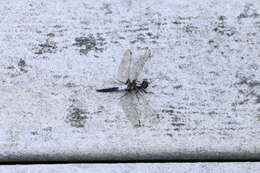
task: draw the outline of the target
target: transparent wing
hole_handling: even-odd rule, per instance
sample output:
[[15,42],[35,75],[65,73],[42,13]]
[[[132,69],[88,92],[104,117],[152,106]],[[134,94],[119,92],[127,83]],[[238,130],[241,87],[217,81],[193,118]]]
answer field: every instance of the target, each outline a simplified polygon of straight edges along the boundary
[[129,79],[130,75],[130,68],[132,61],[132,54],[131,50],[128,49],[124,54],[118,69],[118,77],[117,75],[118,80],[124,83]]
[[145,54],[141,55],[134,65],[133,64],[130,70],[130,74],[129,79],[133,80],[137,80],[138,77],[142,71],[145,64],[150,58],[151,60],[151,52],[150,50],[146,50]]
[[152,107],[149,103],[149,101],[144,97],[146,96],[142,96],[140,97],[139,97],[138,101],[139,105],[138,103],[138,107],[137,109],[141,110],[142,114],[142,116],[143,114],[146,121],[147,119],[150,123],[154,124],[158,124],[160,121],[159,115]]
[[138,104],[137,99],[135,95],[130,93],[127,93],[127,94],[121,97],[120,99],[120,103],[124,112],[127,117],[127,118],[131,123],[134,127],[139,127],[141,126],[140,117],[140,113],[139,113],[137,108]]
[[125,114],[127,118],[132,124],[135,127],[139,127],[143,125],[144,125],[145,122],[147,122],[154,125],[159,123],[160,122],[160,118],[158,113],[154,110],[144,96],[137,94],[139,95],[137,95],[133,93],[127,93],[127,94],[121,97],[120,99],[120,103]]

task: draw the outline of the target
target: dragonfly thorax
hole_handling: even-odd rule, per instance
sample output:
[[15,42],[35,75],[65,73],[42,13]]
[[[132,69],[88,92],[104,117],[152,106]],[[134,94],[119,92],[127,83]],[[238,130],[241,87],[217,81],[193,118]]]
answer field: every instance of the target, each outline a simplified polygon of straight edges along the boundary
[[127,90],[132,91],[130,90],[145,89],[148,87],[149,83],[147,80],[143,80],[142,82],[134,80],[128,80],[127,83]]
[[126,84],[127,84],[127,89],[128,91],[135,90],[137,87],[137,81],[133,80],[128,80]]

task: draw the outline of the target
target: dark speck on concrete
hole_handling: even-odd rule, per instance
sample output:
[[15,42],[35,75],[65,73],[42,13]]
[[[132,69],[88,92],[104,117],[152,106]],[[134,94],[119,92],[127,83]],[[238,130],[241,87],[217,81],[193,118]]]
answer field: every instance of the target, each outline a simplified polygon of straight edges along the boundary
[[233,27],[231,27],[227,25],[225,19],[226,21],[226,17],[224,16],[219,16],[218,19],[217,23],[216,21],[216,25],[213,29],[213,31],[221,35],[225,35],[229,37],[234,35],[236,33],[236,29]]
[[181,22],[179,21],[175,21],[171,23],[175,24],[181,24]]
[[232,106],[240,105],[244,104],[251,100],[257,104],[260,103],[260,96],[258,92],[257,91],[260,86],[260,82],[256,80],[254,80],[255,76],[255,75],[248,76],[244,76],[240,74],[236,74],[236,76],[239,80],[238,82],[234,83],[235,88],[238,90],[239,95],[236,102],[232,104],[234,105]]
[[181,126],[184,126],[186,124],[182,123],[171,123],[172,126],[179,126],[177,127]]
[[172,87],[175,89],[183,88],[182,87],[182,85],[177,85]]
[[50,37],[54,37],[56,35],[53,33],[48,33],[47,36]]
[[259,13],[258,15],[257,10],[258,9],[254,8],[253,4],[246,4],[242,13],[240,13],[238,17],[237,16],[238,20],[245,18],[255,18],[259,17]]
[[174,110],[171,110],[163,109],[162,112],[165,113],[172,115],[174,112]]
[[101,9],[102,10],[104,10],[106,12],[103,14],[107,15],[108,14],[112,14],[111,5],[112,4],[108,4],[104,3]]
[[69,82],[67,83],[63,86],[70,88],[77,86],[73,83]]
[[224,16],[219,16],[218,19],[222,21],[226,19],[226,17]]
[[79,108],[74,106],[75,105],[71,105],[68,110],[68,114],[66,118],[65,122],[69,123],[72,127],[81,128],[83,128],[85,126],[86,120],[88,117],[85,115],[89,113]]
[[260,108],[258,109],[259,113],[256,117],[258,122],[259,120],[260,122]]
[[40,55],[46,53],[56,53],[57,49],[57,46],[55,42],[49,41],[48,39],[43,43],[38,44],[39,47],[38,50],[34,53]]
[[209,40],[208,43],[210,44],[214,43],[214,40]]
[[167,136],[172,137],[173,137],[173,135],[169,133],[166,133]]
[[194,32],[198,30],[198,27],[196,27],[191,25],[188,25],[184,26],[184,31],[188,33],[190,33]]
[[260,95],[257,95],[256,102],[257,104],[260,103]]
[[26,66],[26,64],[25,60],[21,59],[20,59],[18,63],[18,65],[21,69],[22,68]]
[[16,68],[12,65],[11,65],[6,68],[11,70]]
[[80,52],[83,54],[88,54],[89,51],[93,50],[97,52],[99,51],[101,52],[105,49],[102,47],[106,44],[105,39],[100,35],[102,34],[97,34],[97,35],[95,38],[93,34],[90,34],[86,37],[79,37],[75,38],[75,43],[72,45],[79,47],[80,47]]
[[153,34],[151,32],[148,32],[147,34],[150,38]]
[[30,133],[33,135],[38,135],[40,134],[36,131],[31,131]]
[[25,60],[21,59],[20,59],[18,63],[18,66],[20,70],[21,71],[25,73],[28,72],[25,68],[26,67],[26,63]]

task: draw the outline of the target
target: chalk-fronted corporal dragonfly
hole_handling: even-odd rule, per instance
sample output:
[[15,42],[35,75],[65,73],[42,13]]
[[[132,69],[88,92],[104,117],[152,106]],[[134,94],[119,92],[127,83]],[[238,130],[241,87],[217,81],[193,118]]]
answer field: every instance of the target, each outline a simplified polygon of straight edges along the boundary
[[127,50],[124,54],[121,62],[119,66],[117,75],[118,81],[122,83],[123,85],[115,87],[101,89],[95,90],[98,92],[113,92],[126,91],[126,94],[120,98],[120,102],[122,107],[128,118],[134,126],[141,126],[141,121],[140,119],[142,114],[144,114],[146,119],[149,118],[153,118],[152,122],[158,121],[158,117],[156,117],[155,112],[148,103],[146,99],[138,96],[138,94],[147,93],[145,89],[147,88],[149,84],[148,80],[145,79],[141,81],[138,78],[144,67],[147,61],[151,59],[151,50],[146,50],[144,54],[140,55],[138,59],[134,62],[133,54],[131,50]]

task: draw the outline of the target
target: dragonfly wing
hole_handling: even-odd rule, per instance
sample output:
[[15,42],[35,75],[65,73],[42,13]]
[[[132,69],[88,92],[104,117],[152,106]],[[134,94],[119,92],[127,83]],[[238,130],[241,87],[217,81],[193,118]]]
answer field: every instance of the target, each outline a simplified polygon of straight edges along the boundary
[[131,67],[129,79],[133,80],[137,80],[138,77],[142,71],[145,64],[150,58],[151,60],[151,52],[150,50],[146,50],[145,54],[141,55],[134,65]]
[[140,114],[137,109],[138,103],[134,94],[130,93],[128,93],[120,98],[120,103],[124,112],[127,117],[127,118],[131,123],[134,127],[140,127],[141,125],[140,118]]
[[119,66],[118,73],[118,77],[117,75],[118,80],[124,83],[129,79],[130,75],[130,68],[132,61],[132,54],[131,50],[128,49],[124,54],[120,64]]
[[141,110],[142,114],[143,114],[145,119],[147,119],[150,123],[154,124],[158,124],[160,121],[159,115],[152,107],[149,103],[149,101],[143,96],[141,97],[139,97],[138,104],[139,102],[138,107],[138,109]]

